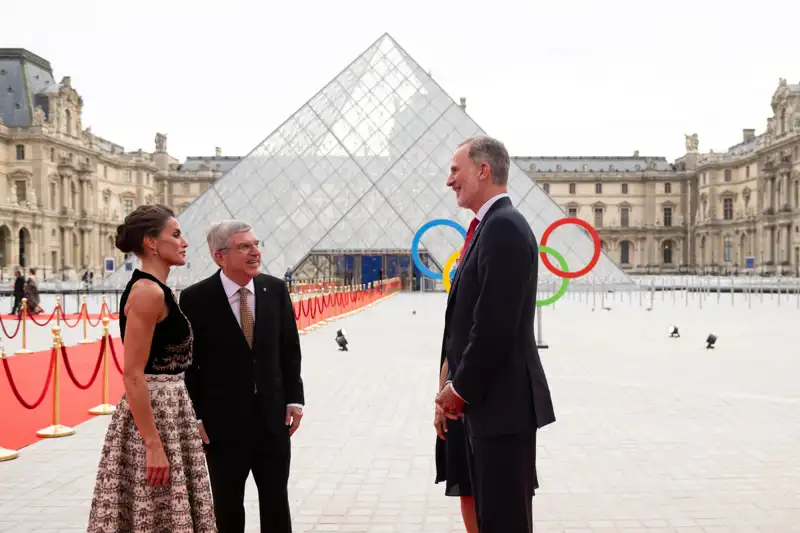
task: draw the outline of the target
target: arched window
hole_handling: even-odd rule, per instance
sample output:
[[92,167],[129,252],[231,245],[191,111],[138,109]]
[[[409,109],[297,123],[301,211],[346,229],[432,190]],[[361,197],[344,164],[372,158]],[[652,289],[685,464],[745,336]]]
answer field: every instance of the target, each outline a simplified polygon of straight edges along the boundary
[[624,265],[630,264],[630,241],[624,240],[620,242],[620,263]]
[[668,265],[673,264],[673,251],[674,243],[670,240],[665,240],[662,245],[662,256],[663,264]]
[[723,242],[723,261],[726,263],[732,262],[733,240],[732,236],[725,236]]

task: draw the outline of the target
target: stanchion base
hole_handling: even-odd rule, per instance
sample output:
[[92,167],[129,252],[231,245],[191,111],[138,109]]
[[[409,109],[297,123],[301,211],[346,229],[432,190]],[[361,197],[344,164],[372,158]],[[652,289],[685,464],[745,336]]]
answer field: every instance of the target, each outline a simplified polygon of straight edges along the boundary
[[73,428],[65,426],[59,424],[47,427],[36,432],[37,436],[44,438],[55,438],[68,436],[72,435],[76,432]]
[[115,406],[108,404],[102,404],[97,406],[90,409],[89,413],[93,415],[109,415],[115,413]]
[[15,351],[15,355],[25,354],[29,354],[33,352],[32,351],[27,349],[23,349],[25,348]]
[[78,341],[78,344],[91,344],[96,342],[95,340],[87,339],[83,339]]
[[537,344],[537,348],[540,349],[549,349],[549,345],[545,344]]
[[0,448],[0,462],[12,460],[18,458],[18,452],[4,448]]

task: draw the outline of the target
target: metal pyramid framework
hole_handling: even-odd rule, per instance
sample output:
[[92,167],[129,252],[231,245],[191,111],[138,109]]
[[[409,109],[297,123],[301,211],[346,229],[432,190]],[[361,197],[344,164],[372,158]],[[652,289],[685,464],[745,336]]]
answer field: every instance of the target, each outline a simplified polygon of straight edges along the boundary
[[[181,287],[211,275],[217,268],[206,246],[205,233],[210,222],[223,219],[240,219],[251,223],[262,244],[262,270],[280,277],[288,267],[294,267],[313,250],[341,253],[371,250],[410,250],[413,234],[428,220],[443,218],[455,220],[466,227],[474,215],[456,206],[454,193],[445,185],[453,152],[462,140],[484,133],[466,113],[387,33],[382,36],[177,217],[189,241],[188,266],[174,269],[169,283]],[[539,240],[549,224],[566,215],[512,160],[508,187],[513,202],[527,219]],[[555,230],[547,243],[564,256],[572,272],[587,264],[593,253],[593,242],[578,226],[568,225]],[[420,243],[440,266],[463,242],[462,236],[450,228],[436,227],[426,233]],[[604,252],[593,271],[579,281],[626,285],[634,283]],[[123,266],[106,280],[112,287],[126,284],[131,273]],[[540,280],[557,279],[540,265]]]

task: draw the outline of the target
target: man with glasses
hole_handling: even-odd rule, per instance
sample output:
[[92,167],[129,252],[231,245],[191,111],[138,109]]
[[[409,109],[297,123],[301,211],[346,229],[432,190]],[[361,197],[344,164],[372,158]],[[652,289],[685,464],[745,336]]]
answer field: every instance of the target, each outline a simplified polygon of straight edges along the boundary
[[191,323],[194,334],[193,362],[185,377],[205,447],[219,533],[243,533],[245,524],[244,501],[245,483],[251,471],[258,489],[261,531],[288,533],[292,531],[287,489],[290,465],[290,438],[299,427],[304,401],[299,338],[291,299],[285,283],[279,278],[259,273],[261,257],[260,245],[249,224],[238,221],[223,221],[212,225],[207,236],[209,250],[220,269],[215,274],[181,291],[180,306]]

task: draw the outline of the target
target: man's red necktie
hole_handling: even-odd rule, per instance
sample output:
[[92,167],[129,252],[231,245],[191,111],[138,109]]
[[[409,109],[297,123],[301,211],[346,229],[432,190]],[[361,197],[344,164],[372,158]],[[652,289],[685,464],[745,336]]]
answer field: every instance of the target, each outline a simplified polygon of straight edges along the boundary
[[475,230],[479,222],[478,218],[473,218],[470,224],[466,235],[464,244],[462,248],[459,260],[459,265],[463,262],[466,252],[473,238]]

